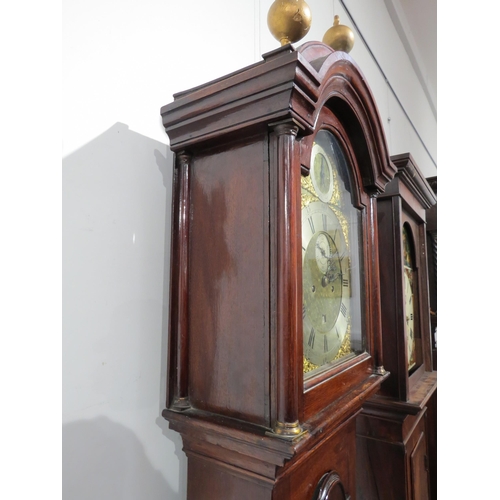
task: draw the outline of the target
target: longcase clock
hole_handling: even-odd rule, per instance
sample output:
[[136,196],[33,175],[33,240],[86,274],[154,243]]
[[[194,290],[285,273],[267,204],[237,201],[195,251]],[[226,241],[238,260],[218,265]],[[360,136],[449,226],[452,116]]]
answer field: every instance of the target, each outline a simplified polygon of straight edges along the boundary
[[173,429],[181,433],[188,460],[188,499],[326,500],[355,498],[356,444],[356,418],[364,401],[376,392],[388,375],[382,358],[381,309],[377,231],[377,199],[395,173],[374,99],[362,73],[350,56],[315,41],[295,49],[289,44],[264,55],[261,62],[201,86],[175,95],[174,101],[160,110],[175,158],[173,185],[168,392],[164,415]]
[[[429,287],[430,322],[431,332],[431,348],[433,369],[437,370],[437,202],[426,210],[427,259],[428,265]],[[431,399],[427,404],[428,412],[430,453],[429,468],[431,484],[431,497],[433,500],[437,499],[437,401],[437,388]],[[426,178],[437,199],[437,176]]]
[[399,171],[378,199],[379,260],[382,303],[382,315],[384,366],[392,375],[381,385],[381,390],[367,401],[357,421],[358,445],[358,498],[369,500],[413,499],[424,500],[431,495],[431,480],[435,473],[436,447],[436,406],[437,374],[432,365],[426,235],[426,211],[436,203],[435,195],[410,154],[403,154],[390,157]]
[[[437,202],[428,209],[426,214],[427,224],[427,247],[428,263],[429,285],[429,293],[431,320],[431,334],[432,350],[433,368],[437,371]],[[437,198],[437,176],[427,178],[427,180]]]

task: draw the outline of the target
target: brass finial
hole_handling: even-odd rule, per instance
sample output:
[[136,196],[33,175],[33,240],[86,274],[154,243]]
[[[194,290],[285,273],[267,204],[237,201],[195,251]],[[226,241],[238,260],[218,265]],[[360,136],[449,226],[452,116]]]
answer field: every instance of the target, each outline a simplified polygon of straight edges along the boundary
[[354,43],[354,34],[352,30],[347,26],[340,24],[339,16],[335,14],[334,19],[334,25],[330,28],[325,33],[322,41],[329,46],[335,50],[339,50],[348,53],[352,50]]
[[310,28],[312,20],[311,10],[305,0],[275,0],[268,12],[267,22],[271,34],[283,45],[296,42],[303,38],[308,32]]

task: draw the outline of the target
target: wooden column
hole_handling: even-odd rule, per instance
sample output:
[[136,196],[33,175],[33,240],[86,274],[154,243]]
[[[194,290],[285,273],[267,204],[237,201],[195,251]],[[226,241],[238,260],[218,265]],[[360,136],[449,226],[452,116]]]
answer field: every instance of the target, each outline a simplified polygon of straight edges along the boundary
[[176,264],[171,266],[171,287],[170,294],[173,299],[171,303],[171,320],[170,324],[171,332],[170,338],[171,342],[170,348],[174,354],[170,359],[170,364],[169,368],[171,385],[169,389],[171,391],[167,406],[175,410],[183,410],[190,407],[188,396],[188,306],[188,263],[190,208],[190,155],[183,152],[176,155],[173,184],[172,246],[171,250],[174,257],[171,262]]
[[301,318],[299,313],[301,301],[301,284],[297,275],[300,268],[300,218],[297,212],[300,208],[300,165],[296,143],[298,128],[294,123],[288,122],[275,125],[271,146],[271,201],[275,196],[274,217],[271,213],[271,237],[274,243],[275,257],[273,263],[275,271],[276,311],[275,315],[276,335],[276,381],[277,401],[276,420],[273,430],[280,437],[293,438],[303,432],[299,422],[299,401],[302,385],[302,374],[300,370],[299,353],[301,325]]
[[381,308],[381,295],[380,284],[379,261],[378,238],[377,209],[377,197],[378,193],[372,193],[370,197],[369,212],[368,216],[370,231],[369,235],[371,260],[370,264],[371,268],[370,276],[372,277],[370,299],[370,307],[372,311],[371,317],[372,321],[372,336],[371,334],[372,343],[371,347],[374,358],[375,372],[381,376],[386,373],[383,363],[382,321],[380,312]]

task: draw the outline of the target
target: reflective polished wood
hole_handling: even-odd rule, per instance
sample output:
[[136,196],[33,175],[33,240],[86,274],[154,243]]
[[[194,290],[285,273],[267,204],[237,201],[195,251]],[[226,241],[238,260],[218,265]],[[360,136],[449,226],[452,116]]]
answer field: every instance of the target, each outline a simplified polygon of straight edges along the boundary
[[[399,170],[378,200],[379,243],[384,364],[392,374],[382,385],[379,392],[366,401],[357,420],[358,479],[357,484],[358,500],[422,500],[433,498],[436,470],[436,448],[437,372],[433,368],[431,342],[428,273],[427,266],[426,211],[436,203],[435,195],[409,153],[390,157]],[[412,274],[415,321],[416,365],[409,368],[407,337],[408,314],[405,310],[403,227],[407,228],[410,235],[415,264]]]
[[[377,214],[377,198],[397,171],[388,154],[383,128],[371,91],[359,68],[348,55],[312,41],[296,49],[289,45],[264,55],[262,61],[220,79],[175,95],[174,101],[160,110],[175,158],[173,189],[168,390],[164,416],[181,435],[188,460],[188,499],[252,499],[294,500],[356,498],[356,418],[365,402],[389,376],[383,365]],[[304,383],[302,345],[302,289],[300,178],[308,174],[313,135],[324,125],[333,130],[345,148],[361,220],[363,283],[362,321],[366,335],[365,351]]]

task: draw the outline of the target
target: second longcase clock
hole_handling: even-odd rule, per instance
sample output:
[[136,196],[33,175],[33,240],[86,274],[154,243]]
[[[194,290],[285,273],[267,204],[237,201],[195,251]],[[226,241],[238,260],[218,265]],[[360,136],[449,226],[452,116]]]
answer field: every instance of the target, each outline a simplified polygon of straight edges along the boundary
[[387,376],[382,357],[376,199],[396,172],[388,154],[383,130],[373,97],[359,68],[348,55],[312,41],[295,50],[290,44],[264,55],[264,60],[220,79],[174,96],[174,101],[162,109],[163,122],[175,155],[171,263],[169,366],[166,417],[172,429],[181,433],[188,460],[188,499],[246,499],[301,500],[355,498],[356,418],[364,401],[376,392]]
[[399,171],[378,200],[378,222],[384,365],[392,374],[382,385],[380,391],[366,402],[357,422],[358,444],[358,497],[362,500],[392,500],[413,499],[424,500],[431,495],[431,483],[436,473],[436,406],[437,374],[432,365],[426,237],[426,210],[436,203],[434,193],[409,153],[391,157]]

